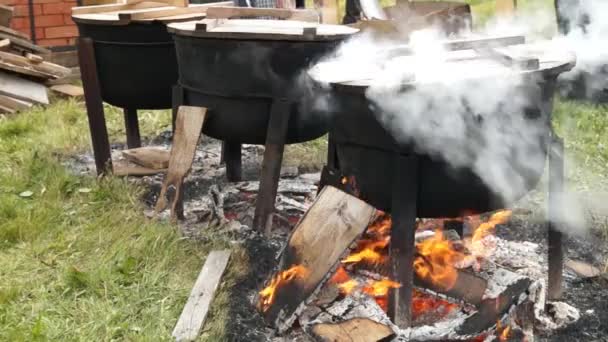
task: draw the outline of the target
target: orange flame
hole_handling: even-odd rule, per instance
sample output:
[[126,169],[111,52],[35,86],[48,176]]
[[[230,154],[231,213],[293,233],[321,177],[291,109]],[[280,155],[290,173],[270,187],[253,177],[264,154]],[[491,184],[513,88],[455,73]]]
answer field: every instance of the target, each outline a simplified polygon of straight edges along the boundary
[[428,312],[432,312],[441,316],[444,317],[453,311],[459,308],[458,304],[451,303],[443,299],[414,290],[413,294],[412,303],[412,314],[414,319],[419,316],[423,314]]
[[379,280],[372,280],[363,288],[363,292],[375,297],[382,297],[388,295],[388,291],[392,288],[397,288],[401,287],[401,284],[386,278]]
[[509,326],[507,326],[502,332],[499,338],[500,341],[507,341],[509,339],[511,327]]
[[377,265],[386,262],[387,257],[385,253],[381,253],[381,250],[385,249],[388,246],[390,239],[389,235],[378,240],[360,240],[358,244],[360,246],[356,249],[360,250],[351,254],[341,261],[343,264],[364,262]]
[[263,312],[267,311],[274,301],[276,296],[277,290],[286,284],[292,281],[297,278],[301,279],[307,277],[309,273],[308,269],[302,265],[295,265],[290,268],[286,270],[281,272],[275,276],[273,278],[268,286],[259,292],[260,297],[258,305]]
[[452,243],[444,238],[443,233],[438,229],[434,236],[421,242],[416,245],[419,256],[414,260],[414,269],[418,277],[438,286],[445,290],[449,290],[455,285],[458,275],[457,270],[453,265],[464,258],[463,254],[454,250]]
[[494,244],[488,242],[486,238],[494,234],[496,225],[508,222],[513,212],[509,210],[503,210],[493,214],[487,222],[480,223],[475,230],[471,240],[471,243],[469,247],[473,256],[478,257],[486,257],[492,254],[495,248]]

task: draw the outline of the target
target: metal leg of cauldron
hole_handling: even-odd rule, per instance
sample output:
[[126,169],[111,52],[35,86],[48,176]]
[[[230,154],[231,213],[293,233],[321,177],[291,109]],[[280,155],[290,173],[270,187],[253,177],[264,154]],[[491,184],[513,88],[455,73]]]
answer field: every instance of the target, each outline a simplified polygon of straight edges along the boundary
[[268,125],[266,141],[258,194],[253,224],[253,228],[268,235],[270,234],[272,227],[272,222],[274,207],[281,167],[290,114],[290,109],[289,102],[285,99],[275,99],[271,107],[270,117]]
[[564,187],[564,161],[563,159],[564,147],[562,139],[553,134],[549,154],[549,180],[548,203],[548,262],[549,266],[548,285],[548,300],[555,300],[560,299],[562,295],[563,251],[562,235],[557,226],[559,223],[558,215],[563,209],[561,206]]
[[179,108],[183,103],[184,101],[184,92],[182,87],[178,85],[174,85],[172,89],[172,132],[175,132],[175,128],[177,115]]
[[101,175],[107,172],[112,172],[112,166],[111,153],[102,100],[101,95],[101,91],[97,71],[93,42],[90,38],[80,37],[78,40],[78,50],[79,62],[89,125],[94,155],[97,174]]
[[229,182],[237,182],[241,181],[242,177],[242,167],[241,144],[227,141],[222,142],[222,158],[226,165],[226,177]]
[[337,156],[337,151],[335,142],[331,135],[328,138],[328,144],[327,163],[322,172],[317,191],[318,195],[322,189],[327,185],[331,185],[331,183],[327,176],[327,173],[337,169],[338,165]]
[[122,111],[124,112],[125,128],[126,132],[127,144],[128,148],[134,148],[141,147],[141,141],[138,121],[137,110],[135,109],[126,108]]
[[397,156],[394,161],[393,186],[391,208],[392,222],[391,239],[389,251],[391,266],[391,278],[400,283],[401,287],[393,290],[389,299],[389,315],[395,324],[401,328],[406,328],[410,326],[412,321],[411,312],[413,285],[413,264],[415,252],[415,238],[417,207],[418,181],[418,159],[413,156]]

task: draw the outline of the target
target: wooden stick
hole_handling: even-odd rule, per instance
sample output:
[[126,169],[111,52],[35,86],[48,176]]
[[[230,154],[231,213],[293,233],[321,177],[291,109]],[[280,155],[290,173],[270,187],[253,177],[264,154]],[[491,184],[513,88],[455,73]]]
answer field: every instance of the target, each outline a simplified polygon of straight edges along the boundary
[[172,335],[177,341],[191,341],[197,338],[203,326],[216,291],[220,283],[223,274],[228,264],[230,253],[229,249],[220,251],[212,251],[207,257],[204,265],[194,285],[189,297],[174,329]]
[[193,5],[186,7],[180,7],[170,8],[156,9],[134,12],[127,12],[118,14],[120,20],[145,20],[154,19],[185,14],[194,14],[199,13],[203,15],[207,12],[209,8],[213,8],[215,6],[219,6],[233,3],[229,1],[225,2],[221,2],[205,4],[201,4]]
[[169,203],[172,219],[183,219],[182,198],[183,194],[182,190],[183,184],[183,180],[190,171],[199,139],[207,112],[206,108],[202,107],[180,106],[177,114],[176,127],[170,154],[168,173],[163,183],[155,210],[157,214],[166,208]]
[[147,146],[147,147],[134,148],[127,150],[122,151],[123,156],[129,161],[136,164],[149,168],[154,169],[165,169],[169,167],[170,152],[160,148]]
[[9,48],[11,44],[10,39],[3,39],[1,40],[0,41],[0,51],[7,51]]

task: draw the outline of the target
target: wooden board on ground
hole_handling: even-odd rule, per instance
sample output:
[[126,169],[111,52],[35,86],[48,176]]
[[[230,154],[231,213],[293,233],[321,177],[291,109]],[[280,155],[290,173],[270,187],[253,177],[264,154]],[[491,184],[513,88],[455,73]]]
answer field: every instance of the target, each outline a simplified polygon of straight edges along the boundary
[[184,106],[180,106],[177,115],[172,145],[170,153],[168,173],[163,183],[157,203],[154,212],[158,213],[170,206],[171,216],[172,219],[183,219],[182,189],[183,185],[183,180],[190,171],[207,112],[206,108],[202,107]]
[[174,329],[172,335],[177,341],[191,341],[197,338],[204,323],[216,291],[220,283],[223,274],[228,264],[230,253],[229,249],[220,251],[212,251],[207,257],[203,267],[196,281],[184,308]]
[[306,276],[296,277],[277,288],[274,294],[274,298],[270,303],[266,302],[259,305],[267,322],[273,325],[281,332],[290,327],[307,299],[317,291],[329,278],[350,246],[366,229],[375,212],[375,208],[357,198],[328,185],[320,193],[311,207],[294,229],[288,241],[281,258],[280,273],[297,266],[304,272]]
[[45,86],[35,82],[20,78],[3,71],[0,71],[0,94],[12,97],[20,100],[42,104],[49,104],[47,92],[47,88]]
[[112,161],[113,169],[113,174],[116,176],[140,176],[138,177],[144,176],[155,175],[161,173],[166,173],[167,169],[152,169],[136,165],[133,165],[125,161]]
[[62,95],[70,97],[81,97],[84,95],[84,91],[82,87],[70,84],[62,84],[58,85],[51,85],[50,89]]
[[564,263],[566,267],[571,270],[581,278],[593,278],[599,276],[601,273],[600,269],[594,266],[584,262],[572,260],[568,260]]
[[329,342],[338,341],[361,342],[376,341],[380,341],[395,334],[392,329],[385,325],[366,318],[355,318],[339,323],[327,323],[315,324],[311,329],[311,333],[320,340]]
[[152,169],[164,169],[168,168],[170,155],[169,151],[156,147],[142,147],[138,148],[135,148],[122,151],[123,156],[129,161],[136,164]]
[[12,36],[12,37],[21,39],[25,40],[29,40],[29,36],[19,31],[14,30],[9,28],[9,27],[0,26],[0,32],[4,33],[4,34]]
[[5,108],[9,108],[13,110],[13,111],[17,111],[30,108],[33,104],[30,102],[25,101],[13,98],[8,96],[2,95],[0,95],[0,105]]

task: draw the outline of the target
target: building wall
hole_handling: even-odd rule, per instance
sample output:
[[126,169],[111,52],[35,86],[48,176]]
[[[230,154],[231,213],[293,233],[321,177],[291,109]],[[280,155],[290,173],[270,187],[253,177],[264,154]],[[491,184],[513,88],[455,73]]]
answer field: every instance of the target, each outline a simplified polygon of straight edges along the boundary
[[[77,27],[71,19],[71,8],[76,6],[76,1],[58,0],[33,0],[33,8],[36,44],[44,46],[58,46],[73,45],[78,34]],[[11,28],[24,33],[31,37],[30,17],[28,0],[0,0],[0,4],[13,7],[13,17],[11,23]]]

